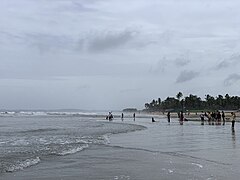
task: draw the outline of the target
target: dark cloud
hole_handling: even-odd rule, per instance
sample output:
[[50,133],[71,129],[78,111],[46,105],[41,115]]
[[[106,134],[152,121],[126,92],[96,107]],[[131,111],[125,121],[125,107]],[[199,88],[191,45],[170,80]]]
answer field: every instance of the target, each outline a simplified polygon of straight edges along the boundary
[[224,80],[224,84],[225,86],[229,86],[240,80],[240,75],[235,73],[236,74],[231,74]]
[[100,34],[96,36],[88,42],[88,50],[94,52],[98,52],[105,51],[105,50],[118,48],[124,45],[134,38],[134,36],[136,33],[135,31],[131,31],[125,30],[126,31],[119,32],[115,32],[109,31],[102,34]]
[[240,56],[239,54],[235,54],[233,55],[227,59],[225,59],[218,64],[217,65],[215,68],[217,70],[225,68],[236,65],[236,64],[240,63]]
[[195,78],[199,75],[199,73],[194,71],[188,71],[184,70],[186,71],[182,71],[178,77],[176,81],[176,83],[180,83],[184,82],[189,81]]

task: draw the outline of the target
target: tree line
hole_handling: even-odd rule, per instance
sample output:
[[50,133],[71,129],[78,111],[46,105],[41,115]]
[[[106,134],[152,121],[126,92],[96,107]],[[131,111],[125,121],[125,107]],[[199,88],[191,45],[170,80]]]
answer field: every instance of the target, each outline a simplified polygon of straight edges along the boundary
[[161,98],[159,98],[157,100],[153,99],[150,103],[145,103],[145,111],[179,111],[200,110],[212,110],[210,111],[217,110],[236,110],[240,109],[240,97],[236,96],[231,96],[228,94],[224,95],[226,96],[220,95],[216,96],[216,97],[209,95],[210,94],[205,95],[205,99],[202,100],[201,98],[196,95],[191,94],[183,98],[183,94],[184,93],[181,92],[177,93],[176,97],[168,97],[164,100],[162,102]]

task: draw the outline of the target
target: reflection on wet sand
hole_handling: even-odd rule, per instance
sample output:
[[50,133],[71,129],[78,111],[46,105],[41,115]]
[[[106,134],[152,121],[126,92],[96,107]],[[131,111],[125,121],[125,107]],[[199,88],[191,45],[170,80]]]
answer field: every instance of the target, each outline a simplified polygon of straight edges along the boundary
[[232,140],[234,150],[236,147],[236,139],[235,130],[236,129],[232,128]]

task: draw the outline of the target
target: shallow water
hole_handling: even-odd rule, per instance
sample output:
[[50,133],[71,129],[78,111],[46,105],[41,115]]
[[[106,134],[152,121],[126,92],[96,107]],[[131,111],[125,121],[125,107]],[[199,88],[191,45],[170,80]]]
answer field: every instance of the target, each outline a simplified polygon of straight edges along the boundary
[[0,117],[0,173],[17,171],[40,163],[42,158],[45,158],[55,156],[62,156],[76,153],[88,148],[92,145],[100,144],[108,144],[108,134],[120,133],[142,129],[143,127],[134,125],[118,124],[105,121],[96,121],[100,119],[89,116],[87,118],[86,116],[82,117],[81,115],[76,116],[68,115],[62,115],[54,116],[50,115],[34,116],[27,114],[19,116],[4,116]]
[[176,175],[177,179],[235,179],[240,176],[239,167],[240,169],[240,127],[238,122],[233,131],[231,127],[231,123],[226,123],[225,126],[221,125],[209,125],[206,121],[204,125],[197,121],[193,122],[193,121],[184,122],[184,124],[180,125],[177,119],[173,119],[171,123],[167,123],[167,119],[163,117],[158,119],[156,123],[151,123],[150,117],[148,120],[144,119],[138,119],[137,123],[147,127],[146,130],[126,134],[122,134],[118,136],[111,136],[110,143],[112,146],[141,151],[152,152],[161,162],[163,166],[159,171],[163,174],[165,174],[164,178],[171,179],[170,177]]
[[[37,115],[5,116],[0,117],[0,143],[1,179],[32,179],[37,177],[40,179],[157,179],[237,179],[240,175],[240,142],[239,123],[236,123],[235,131],[232,131],[230,122],[224,125],[203,125],[199,122],[185,122],[181,126],[177,119],[172,119],[171,124],[167,123],[166,117],[155,116],[156,123],[151,123],[151,117],[146,115],[137,116],[134,122],[131,114],[125,116],[122,122],[118,115],[112,122],[105,121],[104,117],[98,114],[80,115],[64,114],[58,115],[54,114]],[[13,172],[12,175],[5,172]]]

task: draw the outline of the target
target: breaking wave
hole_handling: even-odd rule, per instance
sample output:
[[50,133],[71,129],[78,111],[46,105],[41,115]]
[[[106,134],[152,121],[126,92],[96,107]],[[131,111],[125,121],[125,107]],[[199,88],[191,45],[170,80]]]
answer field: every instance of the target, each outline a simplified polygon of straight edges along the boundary
[[62,152],[57,154],[57,155],[66,156],[64,155],[74,154],[85,149],[89,147],[87,144],[84,146],[78,147],[71,149],[67,150],[63,150]]
[[23,161],[19,161],[17,162],[13,165],[12,165],[6,169],[6,172],[13,172],[19,170],[23,170],[25,168],[38,164],[40,162],[40,158],[38,157],[35,158],[27,159]]

